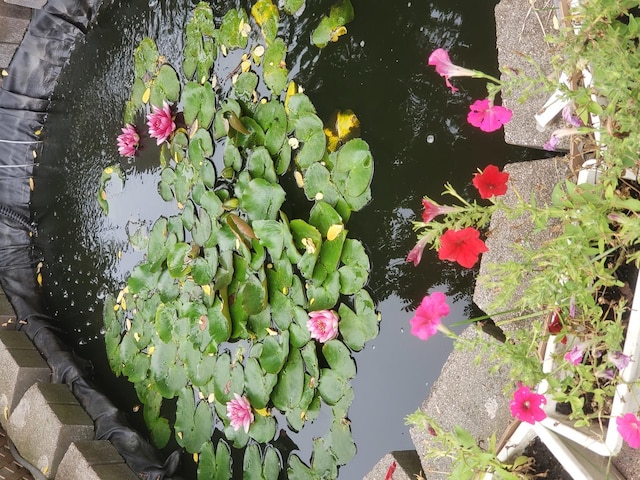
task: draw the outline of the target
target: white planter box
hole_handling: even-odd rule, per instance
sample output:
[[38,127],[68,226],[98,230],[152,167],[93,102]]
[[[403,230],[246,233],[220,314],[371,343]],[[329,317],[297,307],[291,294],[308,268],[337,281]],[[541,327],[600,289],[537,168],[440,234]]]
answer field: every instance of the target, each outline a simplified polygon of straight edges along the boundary
[[[531,441],[538,437],[553,454],[573,480],[626,480],[608,460],[608,458],[594,455],[587,449],[556,434],[539,423],[532,425],[522,422],[507,441],[505,445],[498,453],[498,459],[504,462],[510,462],[522,454]],[[494,480],[494,474],[485,474],[483,480]]]
[[[611,417],[609,421],[611,428],[595,424],[591,427],[584,427],[576,428],[568,417],[555,411],[556,403],[548,395],[545,410],[547,417],[540,423],[562,436],[571,440],[601,456],[612,456],[618,454],[622,447],[623,441],[615,426],[616,418],[627,413],[634,413],[639,409],[640,387],[637,382],[640,371],[639,367],[640,357],[640,282],[636,282],[634,297],[631,309],[627,333],[623,350],[624,354],[631,357],[629,365],[620,372],[623,383],[617,386],[612,405]],[[577,184],[597,182],[599,171],[595,160],[590,160],[585,162],[578,176]],[[543,367],[545,374],[554,370],[552,354],[557,351],[561,355],[563,346],[555,343],[555,336],[551,336],[547,345]],[[547,381],[543,381],[537,388],[538,393],[546,394],[548,387]]]

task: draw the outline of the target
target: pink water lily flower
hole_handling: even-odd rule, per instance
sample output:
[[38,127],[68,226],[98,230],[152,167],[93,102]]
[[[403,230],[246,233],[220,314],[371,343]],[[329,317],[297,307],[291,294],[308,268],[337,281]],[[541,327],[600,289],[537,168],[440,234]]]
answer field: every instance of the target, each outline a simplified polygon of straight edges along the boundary
[[438,74],[445,78],[446,85],[454,92],[459,90],[450,83],[449,78],[453,77],[466,76],[472,77],[477,73],[473,70],[467,69],[456,65],[451,62],[448,52],[441,48],[437,48],[429,57],[428,64],[435,67]]
[[149,128],[149,135],[153,138],[157,138],[157,145],[159,145],[166,141],[171,134],[175,131],[176,127],[172,116],[170,107],[166,101],[164,101],[162,109],[155,106],[152,107],[152,113],[147,115],[147,124]]
[[249,401],[243,396],[234,393],[234,399],[227,402],[226,406],[227,410],[227,414],[229,418],[231,427],[237,432],[242,427],[246,433],[248,433],[250,426],[254,420],[254,416]]
[[133,157],[136,153],[139,146],[140,137],[136,130],[135,126],[131,124],[127,124],[124,128],[121,129],[121,134],[117,138],[117,143],[119,154],[126,157]]
[[430,295],[425,296],[416,311],[413,318],[410,321],[412,334],[422,340],[427,340],[439,330],[441,326],[441,319],[450,313],[450,308],[446,301],[446,296],[441,292],[435,292]]
[[544,395],[532,392],[528,386],[520,385],[518,389],[514,392],[514,396],[510,403],[510,407],[512,415],[521,421],[533,424],[546,418],[546,414],[542,407],[546,402]]
[[481,100],[476,100],[470,107],[470,111],[467,117],[467,121],[472,125],[479,128],[485,132],[492,132],[497,130],[510,121],[512,117],[512,111],[500,105],[494,105],[486,98]]
[[338,324],[339,320],[336,312],[332,310],[319,310],[309,312],[309,319],[307,322],[307,327],[310,333],[311,338],[317,339],[320,343],[324,343],[337,337],[338,331]]
[[626,413],[624,416],[616,418],[617,429],[625,442],[632,448],[640,448],[640,421],[634,413]]

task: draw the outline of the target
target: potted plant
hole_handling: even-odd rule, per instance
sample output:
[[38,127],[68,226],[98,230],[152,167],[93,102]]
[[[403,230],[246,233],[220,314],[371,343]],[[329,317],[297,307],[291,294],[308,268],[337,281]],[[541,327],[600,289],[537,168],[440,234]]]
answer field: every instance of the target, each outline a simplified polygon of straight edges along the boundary
[[[635,317],[639,305],[631,303],[636,280],[624,278],[628,269],[636,276],[640,255],[636,247],[640,239],[638,185],[628,178],[638,165],[639,113],[631,99],[629,81],[640,69],[622,46],[633,42],[637,22],[632,10],[594,0],[578,7],[572,14],[586,29],[563,28],[555,41],[559,54],[553,58],[558,72],[580,74],[585,64],[590,64],[594,81],[572,89],[560,86],[566,105],[562,112],[568,128],[554,131],[546,147],[553,150],[562,136],[589,137],[591,163],[578,177],[557,184],[548,202],[544,204],[513,191],[508,173],[491,164],[479,170],[470,181],[479,194],[479,200],[464,196],[448,183],[443,194],[455,200],[446,204],[424,197],[422,220],[414,223],[419,239],[406,259],[418,265],[427,246],[436,250],[440,260],[455,262],[465,268],[473,268],[487,248],[484,238],[493,214],[499,211],[508,219],[527,219],[537,232],[552,230],[555,234],[536,249],[525,243],[513,246],[517,259],[488,266],[489,274],[477,280],[498,291],[489,316],[512,315],[504,343],[488,346],[476,339],[471,346],[480,347],[496,366],[508,365],[516,391],[511,412],[518,418],[536,414],[532,421],[563,432],[567,424],[596,431],[598,439],[585,444],[601,455],[615,455],[625,440],[632,448],[640,447],[637,394],[638,328]],[[450,77],[465,76],[488,79],[487,98],[471,104],[468,123],[490,133],[511,119],[511,112],[495,102],[498,92],[526,84],[541,89],[548,87],[548,79],[521,78],[517,72],[504,69],[502,81],[477,71],[454,65],[445,51],[438,48],[428,60],[451,88]],[[441,329],[440,319],[449,313],[444,300],[427,295],[412,320],[412,333],[425,340]],[[535,407],[519,393],[523,387],[541,397]],[[556,404],[569,406],[568,415],[561,417],[554,412]],[[598,114],[599,124],[587,124],[591,114]],[[616,75],[611,74],[612,58],[616,58]],[[514,300],[515,289],[523,289],[523,294]],[[469,343],[468,339],[459,338],[458,343]],[[510,190],[509,202],[504,195]]]

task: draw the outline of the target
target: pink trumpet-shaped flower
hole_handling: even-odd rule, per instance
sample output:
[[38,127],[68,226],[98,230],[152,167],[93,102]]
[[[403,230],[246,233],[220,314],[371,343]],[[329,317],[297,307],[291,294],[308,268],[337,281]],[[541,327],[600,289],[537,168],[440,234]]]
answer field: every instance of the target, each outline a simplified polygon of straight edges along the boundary
[[234,393],[235,398],[227,402],[226,406],[227,410],[227,414],[229,418],[231,427],[237,432],[242,427],[247,434],[250,427],[254,420],[254,416],[249,401],[243,396]]
[[309,319],[307,322],[307,327],[310,333],[311,338],[317,339],[320,343],[324,343],[335,338],[338,333],[338,316],[336,312],[332,310],[320,310],[309,312]]
[[618,368],[618,370],[622,370],[628,366],[631,360],[631,357],[627,355],[620,351],[616,351],[608,354],[608,360]]
[[624,416],[616,418],[617,429],[624,441],[626,441],[631,448],[640,448],[640,421],[634,413],[626,413]]
[[427,236],[422,237],[412,249],[407,256],[406,261],[413,263],[415,267],[420,263],[423,253],[425,247],[428,242]]
[[521,385],[514,393],[514,397],[510,403],[510,407],[512,415],[521,421],[533,424],[546,418],[546,414],[542,407],[546,402],[544,395],[532,392],[529,387]]
[[481,100],[476,100],[470,107],[470,111],[467,117],[467,121],[472,125],[479,128],[485,132],[492,132],[497,130],[510,121],[512,117],[512,111],[500,105],[494,105],[486,98]]
[[140,137],[133,125],[128,124],[123,128],[121,130],[121,134],[117,138],[117,144],[120,155],[127,157],[133,157],[136,153],[139,146]]
[[467,69],[456,65],[451,62],[448,52],[441,48],[437,48],[429,57],[428,64],[435,67],[438,74],[445,78],[446,85],[450,88],[453,93],[459,90],[450,83],[449,78],[461,76],[473,76],[477,73],[473,70]]
[[564,358],[566,360],[570,363],[575,366],[581,363],[583,358],[584,352],[584,346],[580,345],[575,345],[572,349],[565,353]]
[[449,314],[450,308],[446,301],[446,296],[441,292],[435,292],[430,295],[425,296],[416,311],[413,318],[410,321],[412,334],[422,340],[427,340],[438,331],[441,323],[441,318]]
[[165,100],[161,109],[155,106],[152,107],[152,112],[147,117],[147,124],[149,128],[149,135],[153,138],[157,138],[157,145],[159,145],[166,141],[176,128],[176,126],[173,120],[170,107]]
[[444,214],[452,213],[456,211],[456,207],[450,206],[441,206],[427,198],[423,198],[422,201],[423,208],[422,219],[424,223],[428,223],[439,215]]

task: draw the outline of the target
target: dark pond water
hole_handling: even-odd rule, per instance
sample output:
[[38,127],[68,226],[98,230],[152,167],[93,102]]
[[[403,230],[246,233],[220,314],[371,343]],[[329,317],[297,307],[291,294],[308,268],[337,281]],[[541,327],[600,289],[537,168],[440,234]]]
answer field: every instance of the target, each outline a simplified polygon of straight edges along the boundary
[[[471,299],[475,273],[439,262],[434,254],[426,253],[418,269],[403,261],[415,241],[410,221],[419,218],[423,194],[438,198],[446,181],[467,192],[472,173],[490,163],[498,165],[543,156],[540,152],[506,146],[501,132],[485,134],[466,124],[467,105],[486,94],[482,82],[459,78],[460,93],[452,95],[427,62],[428,54],[439,46],[448,49],[459,63],[493,73],[497,72],[493,10],[497,0],[460,0],[414,1],[352,0],[357,15],[340,41],[321,51],[310,45],[309,34],[332,2],[307,2],[306,22],[287,27],[288,42],[295,48],[286,61],[325,120],[337,109],[352,109],[361,120],[362,136],[370,145],[375,161],[372,202],[349,221],[350,236],[361,239],[371,256],[372,270],[368,287],[382,315],[379,336],[355,356],[358,372],[353,384],[356,396],[349,414],[358,454],[340,473],[340,479],[362,478],[388,451],[414,449],[404,417],[417,409],[427,396],[453,345],[441,336],[424,343],[409,334],[409,318],[424,294],[437,290],[445,292],[453,306],[448,321],[455,322],[476,314]],[[190,9],[188,2],[170,6],[163,0],[153,6],[136,1],[109,4],[83,44],[78,45],[56,88],[46,128],[46,147],[37,172],[33,206],[41,232],[38,240],[45,254],[44,287],[50,311],[61,320],[80,355],[93,361],[99,382],[139,429],[144,427],[140,414],[134,414],[135,395],[126,380],[113,378],[106,361],[102,336],[102,301],[107,293],[116,292],[141,255],[127,245],[127,228],[172,213],[156,193],[158,174],[157,156],[149,154],[134,165],[123,164],[127,179],[124,193],[112,192],[111,215],[104,217],[95,199],[102,168],[120,161],[114,142],[122,122],[122,106],[128,96],[132,74],[131,53],[144,35],[158,39],[161,52],[171,61],[181,56],[183,25]],[[307,461],[310,454],[310,437],[323,434],[312,426],[295,439]],[[233,2],[222,2],[215,7],[221,16]]]

